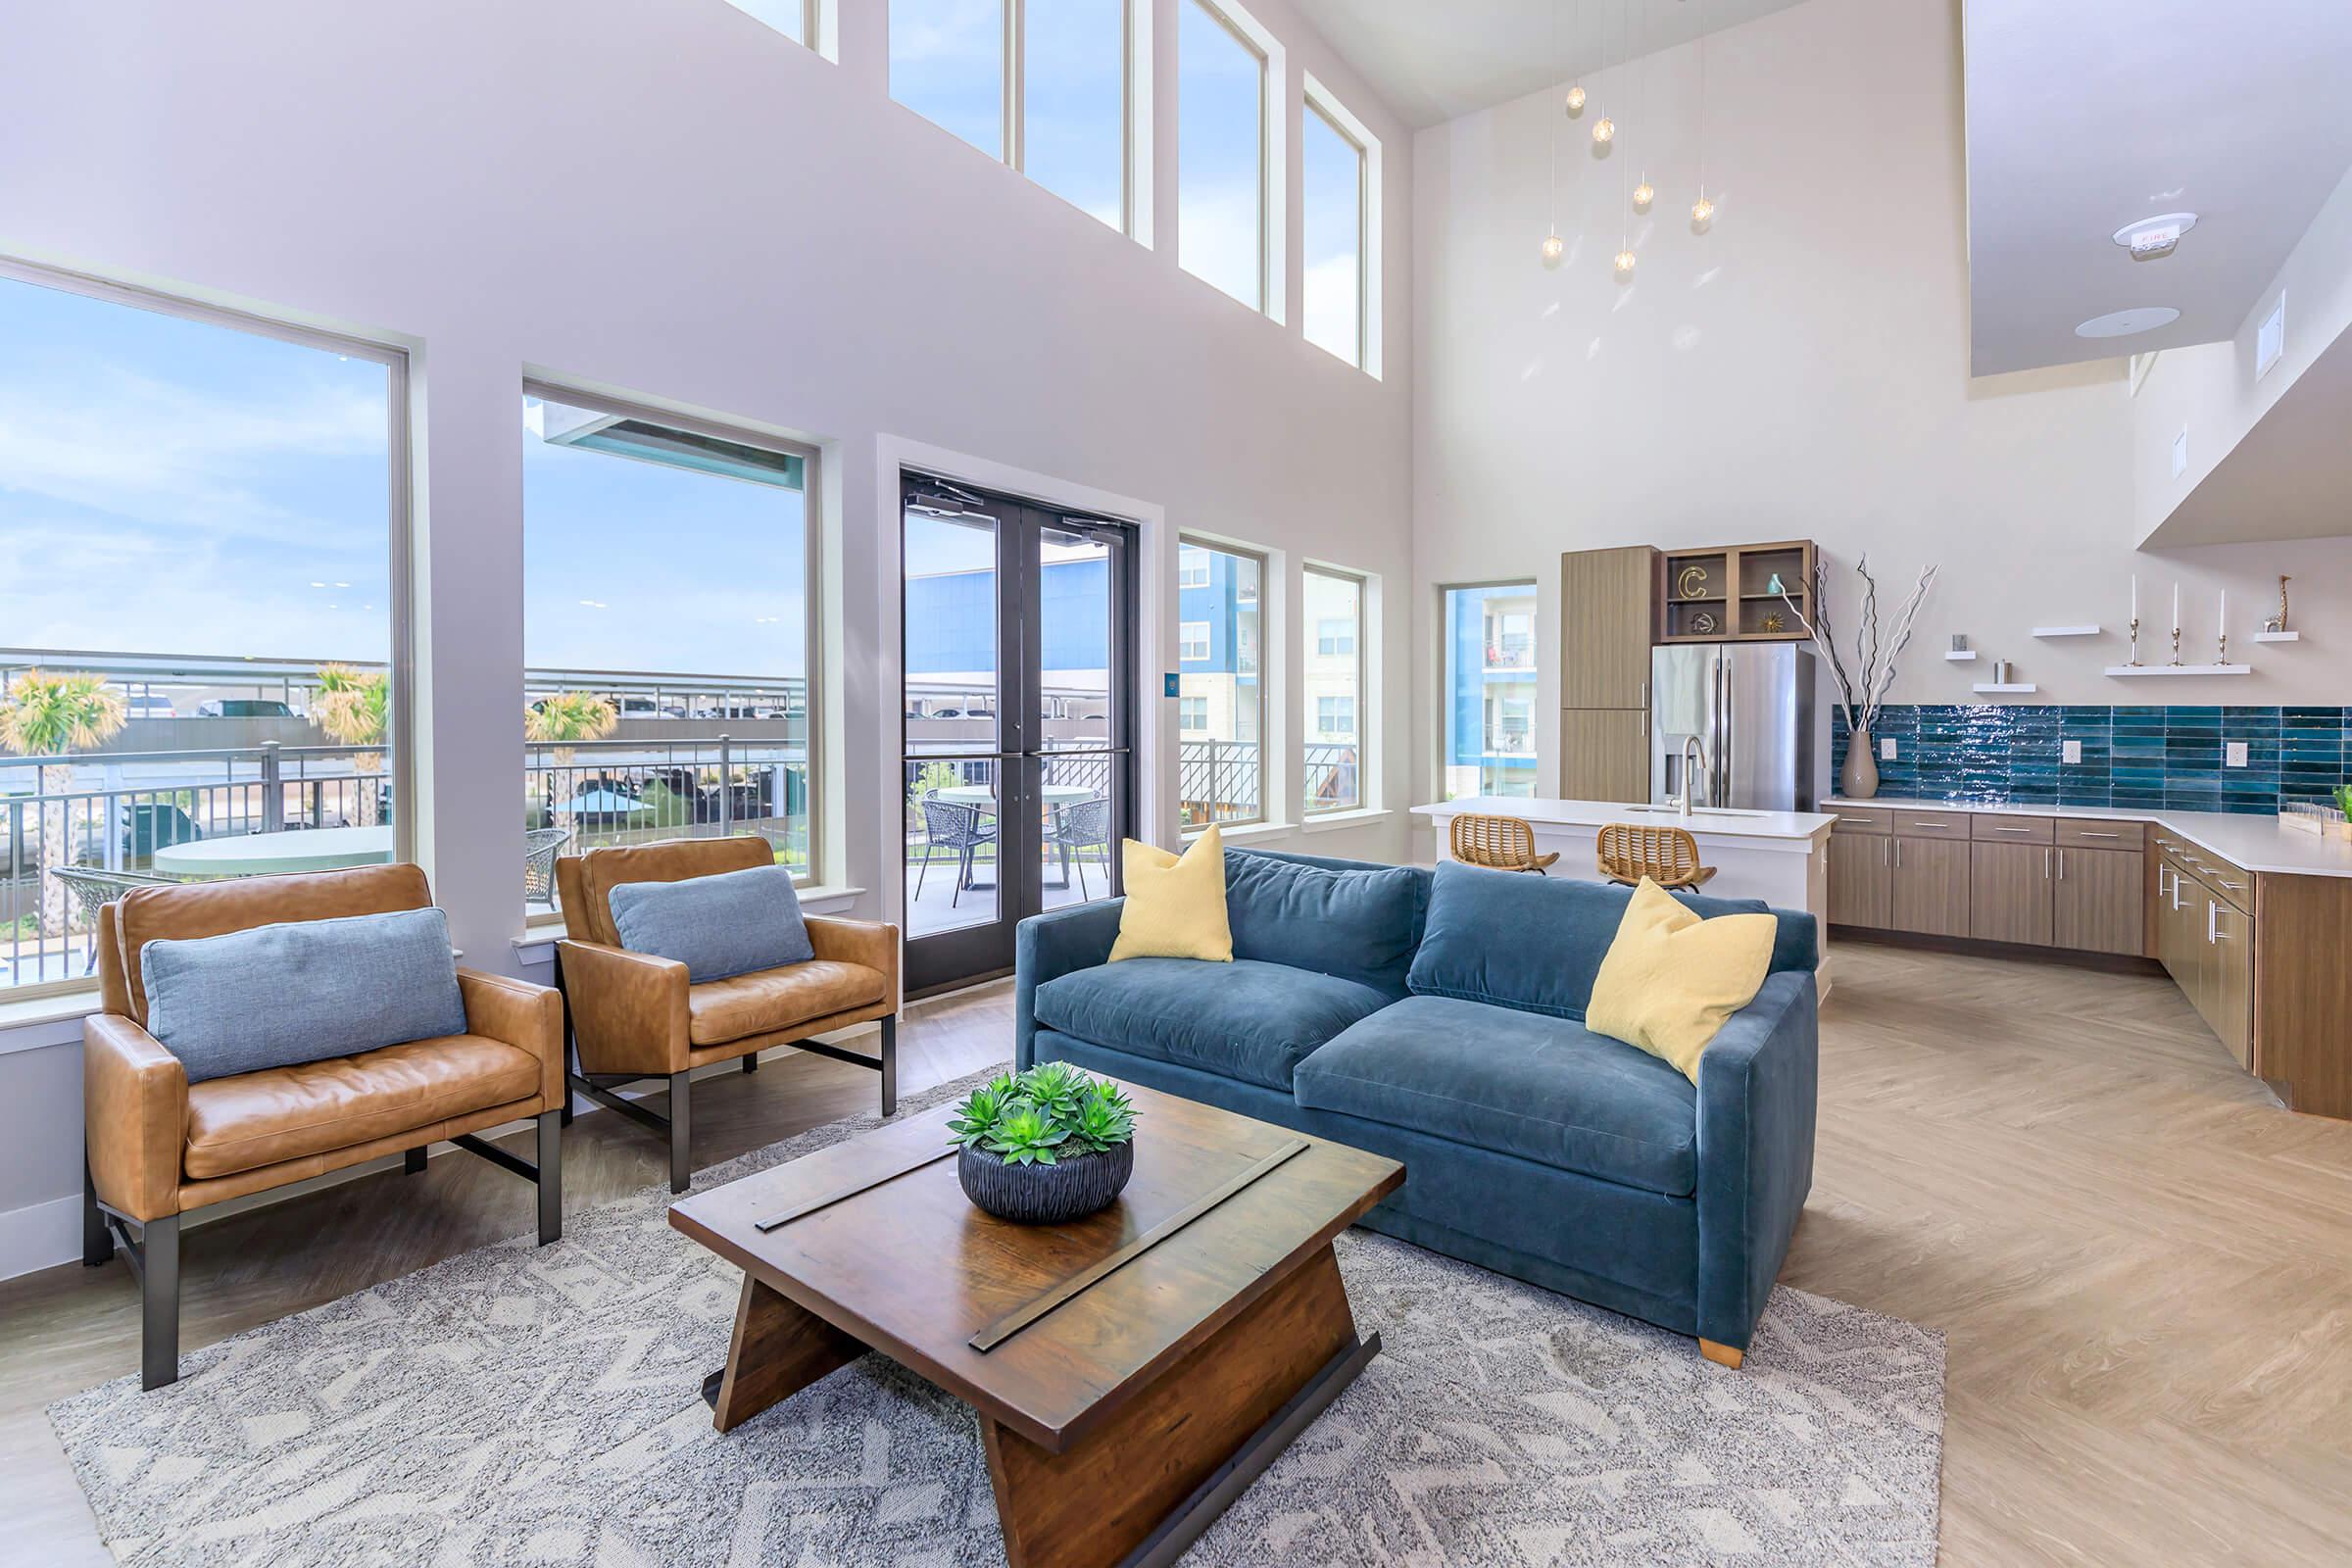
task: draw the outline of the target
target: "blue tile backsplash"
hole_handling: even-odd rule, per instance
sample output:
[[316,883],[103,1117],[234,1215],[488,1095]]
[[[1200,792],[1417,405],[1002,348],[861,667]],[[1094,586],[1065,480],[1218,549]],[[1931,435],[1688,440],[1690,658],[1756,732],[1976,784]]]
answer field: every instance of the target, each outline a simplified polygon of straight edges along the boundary
[[[1964,802],[2040,804],[2274,813],[2284,800],[2324,799],[2352,779],[2352,710],[2333,707],[2124,707],[1968,705],[1889,706],[1882,710],[1875,736],[1896,741],[1897,757],[1878,759],[1882,795]],[[1842,710],[1833,707],[1833,779],[1842,769],[1848,737]],[[2225,767],[2227,742],[2247,742],[2247,766]],[[2066,741],[2081,741],[2081,761],[2062,761]]]

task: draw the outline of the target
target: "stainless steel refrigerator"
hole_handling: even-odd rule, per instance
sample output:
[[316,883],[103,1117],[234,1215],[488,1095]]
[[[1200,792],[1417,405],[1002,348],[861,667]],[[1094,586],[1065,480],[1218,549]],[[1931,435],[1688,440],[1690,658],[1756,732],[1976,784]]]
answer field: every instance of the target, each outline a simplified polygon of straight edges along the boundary
[[1703,770],[1696,769],[1695,805],[1757,810],[1811,810],[1815,802],[1815,660],[1809,648],[1792,642],[1662,645],[1652,651],[1651,790],[1653,803],[1675,802],[1683,791],[1686,742],[1695,736],[1704,756]]

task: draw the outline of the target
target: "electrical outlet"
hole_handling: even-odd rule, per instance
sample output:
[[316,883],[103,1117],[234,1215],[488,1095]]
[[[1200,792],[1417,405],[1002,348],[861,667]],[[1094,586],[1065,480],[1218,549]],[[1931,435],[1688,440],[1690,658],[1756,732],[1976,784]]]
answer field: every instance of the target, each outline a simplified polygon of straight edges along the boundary
[[1881,759],[1885,760],[1892,760],[1896,759],[1897,753],[1897,742],[1891,738],[1882,738],[1880,742],[1880,751]]
[[2226,742],[2225,765],[2233,768],[2241,768],[2249,765],[2249,748],[2247,742],[2239,741]]
[[2062,763],[2079,764],[2082,760],[2081,740],[2064,740],[2062,744]]

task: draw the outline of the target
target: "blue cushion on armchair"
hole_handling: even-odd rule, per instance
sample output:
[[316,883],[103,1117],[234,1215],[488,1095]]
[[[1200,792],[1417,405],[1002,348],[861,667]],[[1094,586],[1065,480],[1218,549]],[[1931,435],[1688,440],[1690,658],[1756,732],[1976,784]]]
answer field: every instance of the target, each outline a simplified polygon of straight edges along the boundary
[[268,925],[202,939],[153,939],[139,949],[152,1035],[182,1061],[189,1083],[342,1056],[420,1039],[465,1034],[468,1028],[444,914],[437,907]]
[[[1596,972],[1612,942],[1634,890],[1620,886],[1484,869],[1446,860],[1438,867],[1422,942],[1409,972],[1412,993],[1480,1002],[1582,1021]],[[1817,936],[1812,915],[1770,908],[1761,902],[1677,893],[1673,896],[1706,919],[1729,913],[1770,912],[1779,923],[1768,972],[1814,969],[1817,961]]]
[[665,882],[620,883],[610,890],[609,905],[622,947],[686,963],[691,984],[808,962],[815,956],[788,869],[777,864]]

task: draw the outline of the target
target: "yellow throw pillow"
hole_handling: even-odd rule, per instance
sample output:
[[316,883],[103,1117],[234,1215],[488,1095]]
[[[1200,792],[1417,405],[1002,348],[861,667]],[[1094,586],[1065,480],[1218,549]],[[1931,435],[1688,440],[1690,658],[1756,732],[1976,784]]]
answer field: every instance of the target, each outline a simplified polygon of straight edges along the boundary
[[1232,956],[1221,834],[1211,825],[1179,857],[1156,847],[1131,840],[1122,841],[1125,898],[1119,930],[1109,960],[1142,957],[1176,957],[1230,962]]
[[1664,1059],[1696,1083],[1701,1054],[1731,1015],[1751,1002],[1767,975],[1777,930],[1776,917],[1767,913],[1744,913],[1703,918],[1645,876],[1635,892],[1595,978],[1585,1020],[1587,1027]]

